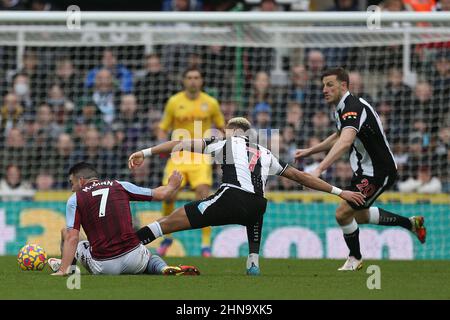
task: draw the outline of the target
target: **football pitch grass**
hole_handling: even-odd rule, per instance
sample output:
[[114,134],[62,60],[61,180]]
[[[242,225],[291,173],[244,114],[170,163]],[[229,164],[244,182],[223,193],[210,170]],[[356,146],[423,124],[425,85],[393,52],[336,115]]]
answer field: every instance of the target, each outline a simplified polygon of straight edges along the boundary
[[[117,276],[91,276],[81,267],[81,289],[69,290],[66,285],[68,278],[51,277],[48,266],[41,272],[27,272],[19,270],[15,256],[0,257],[0,299],[154,299],[177,300],[232,300],[247,299],[251,300],[334,299],[450,299],[450,261],[392,261],[382,260],[364,261],[364,266],[359,272],[340,272],[336,270],[344,261],[336,260],[261,259],[262,276],[250,277],[245,275],[245,259],[229,259],[188,257],[182,258],[166,258],[169,264],[190,264],[198,266],[202,274],[198,277],[188,276],[123,275]],[[367,281],[372,274],[366,273],[369,265],[378,265],[381,272],[381,289],[368,290]]]

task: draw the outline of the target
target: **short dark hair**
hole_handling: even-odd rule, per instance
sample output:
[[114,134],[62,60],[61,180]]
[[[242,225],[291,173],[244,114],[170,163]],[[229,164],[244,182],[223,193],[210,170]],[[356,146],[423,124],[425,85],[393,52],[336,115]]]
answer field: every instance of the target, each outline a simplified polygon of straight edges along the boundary
[[329,69],[324,72],[321,77],[321,80],[328,76],[335,75],[338,81],[343,81],[347,83],[347,86],[349,86],[349,77],[348,73],[344,68],[340,67],[337,68]]
[[73,175],[82,178],[80,177],[87,179],[96,178],[98,177],[98,173],[96,169],[92,164],[85,162],[79,162],[71,167],[69,170],[69,175]]
[[189,72],[195,71],[199,73],[202,78],[203,78],[203,74],[201,70],[199,68],[195,67],[190,67],[188,68],[184,71],[182,75],[183,79],[186,77]]

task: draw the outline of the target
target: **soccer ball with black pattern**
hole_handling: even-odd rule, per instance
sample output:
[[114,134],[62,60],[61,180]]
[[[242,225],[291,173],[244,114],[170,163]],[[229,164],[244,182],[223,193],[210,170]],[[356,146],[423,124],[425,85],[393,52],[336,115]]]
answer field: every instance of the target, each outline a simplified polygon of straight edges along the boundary
[[44,268],[47,263],[47,255],[43,248],[38,245],[34,244],[28,244],[23,247],[19,251],[17,260],[20,268],[25,271],[40,271]]

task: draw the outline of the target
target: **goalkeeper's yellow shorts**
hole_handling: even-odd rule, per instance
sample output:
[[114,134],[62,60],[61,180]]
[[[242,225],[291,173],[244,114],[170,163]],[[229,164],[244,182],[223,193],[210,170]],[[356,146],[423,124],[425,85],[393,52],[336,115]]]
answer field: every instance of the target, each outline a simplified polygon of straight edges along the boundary
[[167,185],[169,177],[173,172],[175,170],[179,171],[183,176],[183,180],[181,186],[184,187],[188,182],[192,190],[196,189],[200,185],[205,185],[212,186],[212,168],[211,164],[203,162],[196,164],[174,163],[173,159],[169,159],[164,170],[163,185]]

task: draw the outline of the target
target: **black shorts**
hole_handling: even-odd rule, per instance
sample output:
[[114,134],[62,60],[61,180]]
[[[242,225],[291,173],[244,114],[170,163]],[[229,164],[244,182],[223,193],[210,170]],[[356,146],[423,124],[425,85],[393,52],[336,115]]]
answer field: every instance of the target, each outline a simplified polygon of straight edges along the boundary
[[191,202],[184,206],[188,218],[193,229],[201,228],[209,226],[216,226],[232,224],[238,224],[246,226],[255,224],[264,214],[266,210],[267,201],[264,197],[235,188],[231,187],[221,187],[215,194],[205,199]]
[[351,185],[344,189],[352,191],[361,192],[365,197],[365,203],[362,205],[357,205],[347,201],[352,208],[356,210],[361,210],[369,208],[373,203],[385,190],[389,188],[393,185],[397,178],[397,173],[393,173],[385,176],[377,176],[373,177],[362,175],[359,176],[353,175],[351,182]]

